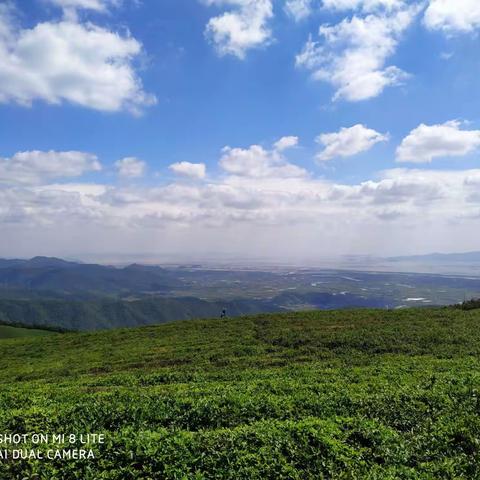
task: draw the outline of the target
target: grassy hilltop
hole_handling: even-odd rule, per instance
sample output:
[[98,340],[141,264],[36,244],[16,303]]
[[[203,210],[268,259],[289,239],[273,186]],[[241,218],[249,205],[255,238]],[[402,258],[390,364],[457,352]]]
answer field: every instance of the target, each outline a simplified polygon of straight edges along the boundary
[[445,308],[391,311],[361,310],[262,315],[237,319],[188,321],[138,329],[0,340],[0,432],[107,433],[106,444],[94,447],[98,458],[92,460],[0,461],[0,478],[57,480],[199,479],[480,479],[480,310],[465,311]]

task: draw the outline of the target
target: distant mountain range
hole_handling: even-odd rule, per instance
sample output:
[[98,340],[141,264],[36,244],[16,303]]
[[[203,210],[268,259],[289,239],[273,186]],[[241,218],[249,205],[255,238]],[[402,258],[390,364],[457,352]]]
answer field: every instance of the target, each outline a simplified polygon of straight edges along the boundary
[[436,263],[480,263],[480,251],[474,251],[476,252],[456,253],[445,254],[443,253],[435,253],[422,255],[390,257],[386,260],[393,262],[413,262]]
[[[16,324],[74,330],[87,330],[146,325],[193,318],[218,317],[225,308],[228,316],[284,311],[340,309],[353,307],[392,308],[409,306],[448,305],[469,298],[480,298],[480,277],[361,271],[352,270],[292,269],[263,270],[253,269],[203,268],[196,266],[161,267],[134,264],[122,267],[83,263],[51,257],[35,257],[29,260],[13,259],[0,259],[0,324]],[[418,262],[422,269],[427,262],[457,262],[469,266],[480,261],[480,252],[461,254],[438,254],[391,258],[391,265],[400,266],[400,262]]]
[[42,257],[35,257],[29,260],[10,260],[0,259],[0,289],[34,290],[47,292],[51,291],[64,295],[80,294],[113,295],[127,294],[131,292],[150,292],[165,293],[182,284],[173,273],[160,267],[150,266],[132,265],[122,268],[93,264],[86,264],[67,261],[58,258]]
[[[47,257],[35,257],[28,260],[0,260],[0,324],[35,326],[75,330],[88,330],[156,324],[172,321],[203,317],[218,317],[225,308],[228,316],[305,309],[337,309],[349,307],[384,307],[390,304],[380,295],[369,298],[356,294],[327,292],[287,291],[261,297],[257,295],[245,298],[241,285],[251,285],[252,281],[261,286],[266,282],[279,282],[278,277],[274,274],[258,272],[220,272],[206,270],[192,274],[188,269],[178,268],[165,269],[157,266],[146,266],[135,264],[120,268],[95,264],[86,264]],[[209,282],[211,291],[217,292],[216,299],[208,300],[200,297],[198,286]],[[234,298],[222,299],[227,288],[236,292]]]
[[14,267],[33,268],[42,268],[46,267],[57,268],[65,268],[80,265],[80,262],[72,262],[57,258],[53,257],[36,256],[30,259],[0,259],[0,268],[10,268]]

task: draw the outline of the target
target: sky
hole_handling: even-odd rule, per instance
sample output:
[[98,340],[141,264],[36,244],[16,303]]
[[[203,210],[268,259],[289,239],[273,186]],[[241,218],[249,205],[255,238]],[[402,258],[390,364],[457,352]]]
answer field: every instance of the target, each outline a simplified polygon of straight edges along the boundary
[[74,258],[150,255],[174,259],[233,258],[308,260],[345,255],[392,255],[479,250],[478,235],[480,224],[480,113],[478,95],[480,84],[480,3],[476,0],[0,0],[0,257],[52,255]]

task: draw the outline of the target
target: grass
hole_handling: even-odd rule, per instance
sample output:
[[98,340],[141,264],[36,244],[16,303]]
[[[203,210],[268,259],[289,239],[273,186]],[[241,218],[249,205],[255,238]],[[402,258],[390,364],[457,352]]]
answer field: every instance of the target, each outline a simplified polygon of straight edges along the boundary
[[0,340],[7,339],[15,338],[32,337],[41,337],[54,334],[53,332],[39,329],[29,328],[17,327],[6,325],[0,325]]
[[0,462],[0,478],[56,480],[141,479],[469,479],[479,478],[480,420],[480,312],[445,308],[390,311],[362,310],[265,315],[235,319],[188,321],[138,329],[5,340],[0,342],[0,433],[106,433],[106,444],[93,446],[97,457],[93,460],[50,461],[22,460]]

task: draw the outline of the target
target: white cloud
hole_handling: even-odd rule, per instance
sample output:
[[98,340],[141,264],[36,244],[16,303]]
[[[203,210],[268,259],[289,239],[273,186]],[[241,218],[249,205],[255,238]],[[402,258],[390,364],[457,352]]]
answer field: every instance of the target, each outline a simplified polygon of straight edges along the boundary
[[295,21],[300,21],[308,17],[312,12],[312,6],[313,0],[287,0],[285,5],[285,9],[287,13],[295,19]]
[[74,21],[46,22],[27,29],[18,28],[9,13],[0,9],[0,103],[8,103],[12,102],[27,106],[31,105],[35,100],[42,100],[50,104],[59,104],[66,102],[98,110],[113,112],[123,110],[127,110],[138,113],[142,108],[155,102],[155,98],[144,92],[141,81],[134,70],[133,61],[142,53],[142,46],[138,41],[128,35],[122,35],[91,24],[80,24]]
[[233,55],[241,59],[245,57],[247,51],[251,49],[260,47],[268,43],[271,39],[271,31],[268,25],[268,21],[273,17],[273,8],[271,0],[204,0],[208,5],[225,6],[233,7],[233,10],[224,13],[211,19],[206,28],[206,35],[214,43],[220,55]]
[[325,8],[339,11],[360,9],[366,12],[371,12],[375,10],[383,8],[388,10],[392,10],[404,7],[406,4],[405,0],[323,0],[323,4]]
[[[52,249],[51,254],[78,253],[89,247],[97,253],[104,248],[106,252],[139,250],[156,252],[161,238],[161,253],[174,250],[179,255],[190,252],[194,258],[200,252],[233,253],[244,256],[252,255],[250,238],[255,238],[256,252],[264,243],[266,255],[290,258],[301,252],[313,258],[321,251],[323,256],[338,253],[370,253],[378,255],[386,249],[395,254],[413,243],[417,249],[437,250],[454,243],[460,251],[475,241],[480,209],[480,170],[450,171],[395,169],[381,172],[372,180],[348,185],[315,178],[279,157],[279,153],[253,146],[247,149],[228,149],[220,160],[229,175],[221,174],[202,182],[174,182],[153,186],[120,184],[110,185],[75,183],[49,183],[51,167],[48,174],[34,175],[36,182],[42,180],[42,184],[0,184],[0,247],[7,255],[20,244],[11,238],[21,239],[25,248],[34,254],[39,243]],[[79,174],[83,169],[76,166],[68,169],[71,174]]]
[[284,137],[283,137],[274,144],[274,149],[280,152],[294,147],[298,145],[299,140],[297,136],[286,136]]
[[303,20],[312,13],[315,4],[319,4],[326,10],[341,12],[350,10],[353,11],[360,11],[364,13],[370,13],[383,10],[386,11],[391,11],[405,7],[407,3],[406,0],[286,0],[285,8],[286,12],[290,15],[297,21]]
[[440,58],[443,60],[447,61],[451,59],[454,55],[454,53],[452,52],[443,52],[440,54]]
[[432,30],[441,30],[448,33],[469,32],[474,30],[480,27],[480,2],[477,0],[430,0],[429,6],[425,12],[424,22],[427,27]]
[[383,142],[388,140],[388,135],[379,133],[360,124],[347,128],[341,128],[339,132],[322,134],[317,137],[317,142],[326,148],[318,154],[317,158],[321,161],[326,161],[336,157],[349,157],[368,150],[378,143]]
[[10,158],[0,158],[0,184],[36,184],[53,179],[58,178],[76,177],[90,171],[99,171],[101,166],[96,156],[88,153],[74,151],[62,152],[50,151],[46,152],[38,151],[28,151],[17,153]]
[[446,157],[463,156],[468,154],[480,147],[480,130],[461,130],[461,122],[457,121],[450,121],[443,124],[429,126],[424,124],[419,125],[416,129],[412,130],[397,149],[397,161],[402,162],[427,163],[438,157]]
[[92,10],[96,11],[103,12],[107,10],[109,6],[119,5],[119,0],[46,0],[51,3],[65,10],[76,9],[83,9]]
[[[152,251],[160,238],[162,253],[173,249],[180,255],[188,251],[195,257],[200,251],[221,253],[227,247],[237,254],[247,256],[252,254],[250,238],[255,238],[256,250],[265,241],[266,255],[296,256],[299,252],[306,253],[312,258],[320,252],[324,255],[347,252],[380,254],[385,249],[394,252],[403,251],[412,241],[416,249],[436,250],[453,242],[459,250],[468,248],[470,239],[474,242],[480,208],[478,192],[480,170],[452,171],[393,169],[381,173],[378,179],[351,185],[337,184],[308,176],[298,177],[219,176],[207,182],[188,183],[176,182],[155,187],[110,186],[77,184],[48,184],[40,186],[8,186],[0,189],[0,222],[2,229],[0,244],[4,252],[11,252],[15,242],[5,243],[8,236],[25,240],[32,252],[37,248],[39,239],[51,248],[71,248],[70,252],[85,251],[78,249],[91,248],[97,253],[104,245],[108,252],[137,249]],[[34,227],[36,236],[26,235]]]
[[[426,171],[402,169],[391,169],[381,173],[382,178],[378,181],[371,180],[361,183],[358,187],[354,187],[358,196],[370,200],[372,204],[384,206],[393,204],[399,206],[408,204],[421,205],[427,205],[442,201],[449,196],[448,187],[444,180],[448,173],[440,171]],[[456,184],[458,179],[455,179]]]
[[[229,174],[236,176],[256,178],[295,178],[304,177],[308,174],[304,169],[292,164],[287,161],[278,149],[278,141],[273,150],[267,150],[258,145],[253,145],[246,149],[226,147],[223,150],[223,154],[220,160],[220,165],[223,170]],[[283,137],[284,143],[286,143],[285,138],[290,138],[290,147],[294,137]],[[281,145],[285,148],[285,144]]]
[[170,170],[172,170],[175,174],[183,176],[197,179],[201,179],[205,178],[206,174],[206,165],[203,163],[192,163],[183,161],[185,162],[181,162],[175,163],[169,166]]
[[360,101],[375,97],[381,94],[386,87],[400,84],[409,76],[396,66],[386,66],[387,59],[395,53],[398,43],[402,35],[412,22],[418,11],[417,7],[413,6],[390,13],[375,15],[371,14],[363,18],[355,16],[350,19],[346,19],[335,25],[322,25],[319,30],[319,35],[323,39],[320,43],[309,39],[303,50],[296,58],[297,66],[302,66],[313,72],[313,78],[330,83],[337,89],[333,99],[344,99],[348,101]]
[[134,157],[126,157],[114,163],[117,169],[118,173],[121,177],[130,178],[136,178],[141,177],[145,174],[146,166],[145,162]]

